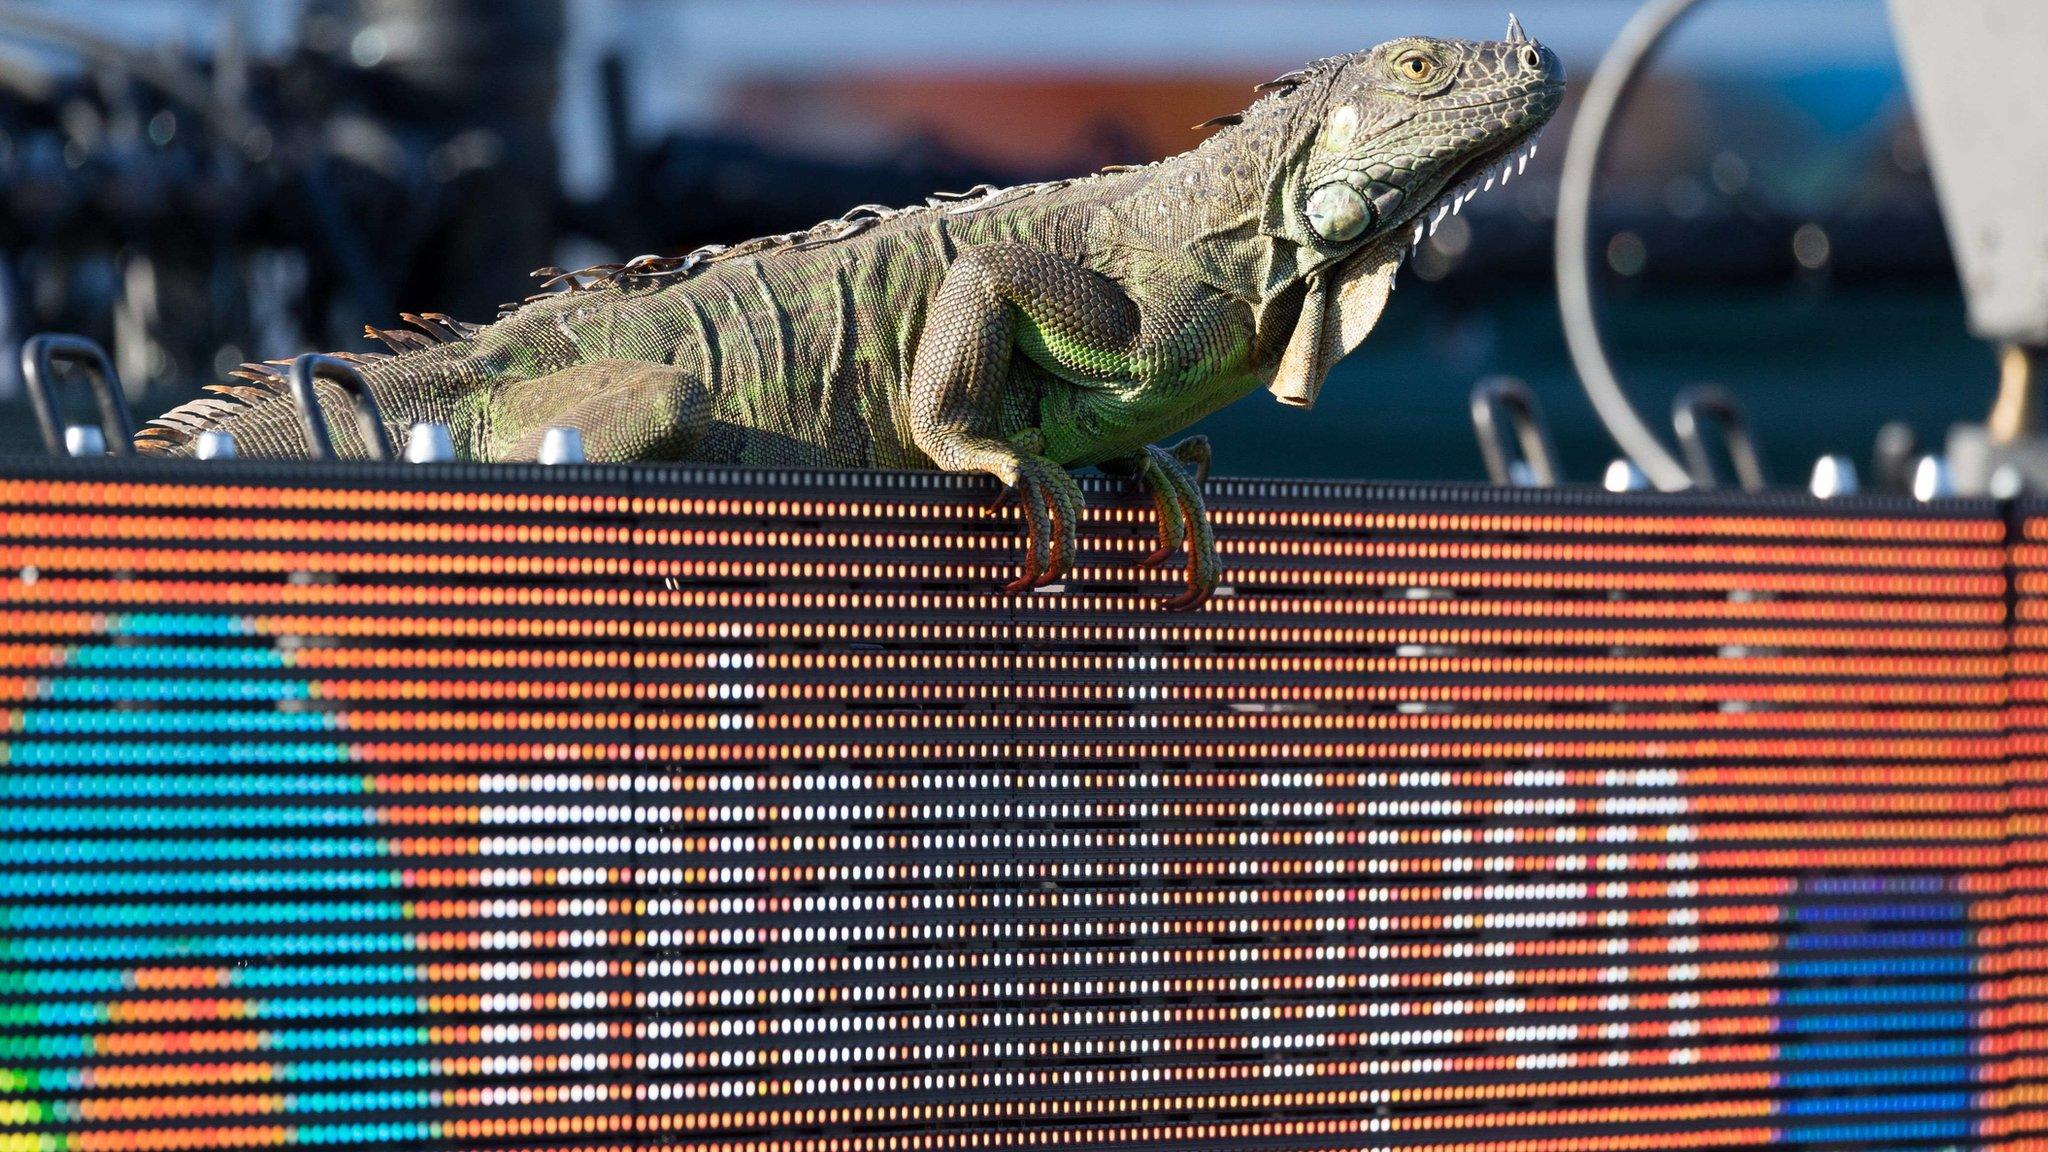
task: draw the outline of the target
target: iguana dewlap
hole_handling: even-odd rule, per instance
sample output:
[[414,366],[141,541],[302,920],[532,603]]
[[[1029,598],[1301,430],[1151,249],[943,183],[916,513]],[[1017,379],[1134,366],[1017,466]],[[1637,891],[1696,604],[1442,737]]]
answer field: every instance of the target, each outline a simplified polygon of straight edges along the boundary
[[[547,427],[577,427],[592,460],[681,460],[769,465],[939,469],[989,473],[1010,486],[1031,533],[1025,572],[1006,587],[1016,592],[1058,580],[1072,565],[1082,498],[1067,469],[1090,464],[1145,480],[1160,512],[1158,563],[1186,544],[1188,587],[1169,607],[1200,605],[1218,581],[1216,550],[1197,485],[1208,461],[1205,442],[1163,451],[1152,442],[1263,386],[1286,405],[1312,406],[1326,373],[1375,326],[1402,257],[1443,212],[1519,172],[1517,152],[1558,107],[1564,82],[1556,55],[1525,37],[1513,19],[1502,43],[1408,38],[1312,64],[1261,87],[1261,98],[1188,153],[1142,167],[1073,180],[939,198],[909,209],[861,208],[805,232],[561,276],[571,290],[535,296],[481,329],[434,314],[407,318],[425,332],[375,332],[393,353],[356,357],[398,440],[417,421],[449,424],[459,452],[476,460],[532,460]],[[305,443],[276,369],[255,364],[234,384],[163,415],[137,439],[141,451],[181,455],[208,428],[231,432],[242,455],[304,455]],[[351,420],[330,419],[339,451],[361,453]],[[332,414],[345,411],[339,391],[322,395]]]

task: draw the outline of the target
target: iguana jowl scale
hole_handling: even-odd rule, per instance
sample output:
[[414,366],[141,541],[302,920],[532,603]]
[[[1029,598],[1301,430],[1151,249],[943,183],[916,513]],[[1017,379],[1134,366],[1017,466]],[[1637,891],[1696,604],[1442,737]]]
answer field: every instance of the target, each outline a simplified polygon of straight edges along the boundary
[[[558,276],[571,290],[534,297],[482,328],[435,314],[406,317],[425,333],[373,331],[393,352],[356,357],[395,435],[424,420],[449,424],[459,452],[475,460],[532,460],[547,427],[577,427],[593,461],[658,460],[988,472],[1010,486],[1029,526],[1030,552],[1012,592],[1054,582],[1072,566],[1082,498],[1067,469],[1090,464],[1144,479],[1159,510],[1157,565],[1185,544],[1188,588],[1169,607],[1200,605],[1218,581],[1216,549],[1197,485],[1208,464],[1206,442],[1162,450],[1152,442],[1263,386],[1285,404],[1310,407],[1328,370],[1373,328],[1408,248],[1465,198],[1515,175],[1518,150],[1558,107],[1564,85],[1559,61],[1511,21],[1504,42],[1410,38],[1315,63],[1261,87],[1262,97],[1192,151],[1154,164],[1067,181],[975,192],[903,210],[866,206],[805,232]],[[208,428],[232,433],[243,455],[304,455],[306,444],[277,370],[251,364],[239,383],[165,413],[137,438],[141,451],[183,455]],[[350,421],[333,421],[339,451],[361,452]],[[323,405],[343,412],[343,396],[323,384]]]

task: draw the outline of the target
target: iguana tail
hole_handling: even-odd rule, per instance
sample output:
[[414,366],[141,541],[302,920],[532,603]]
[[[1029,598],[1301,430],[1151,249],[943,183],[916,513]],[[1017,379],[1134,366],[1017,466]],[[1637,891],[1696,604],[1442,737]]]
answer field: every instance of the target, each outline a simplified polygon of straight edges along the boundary
[[[495,359],[477,346],[478,327],[437,313],[405,316],[419,331],[366,329],[369,335],[388,345],[389,353],[335,353],[361,371],[378,405],[393,444],[402,444],[413,423],[432,421],[449,424],[459,445],[474,432],[475,397],[501,373]],[[284,372],[288,361],[245,364],[232,374],[241,382],[207,386],[210,395],[187,402],[148,422],[135,438],[138,453],[171,456],[191,456],[201,433],[220,430],[233,436],[238,456],[304,457],[309,450]],[[359,458],[366,454],[347,396],[336,386],[322,379],[316,386],[338,456]]]
[[[571,341],[534,337],[550,327],[507,321],[482,329],[434,313],[405,318],[424,333],[370,330],[393,350],[387,354],[339,354],[358,367],[376,400],[391,444],[403,445],[414,424],[431,421],[448,425],[458,456],[477,461],[534,460],[549,427],[572,427],[581,432],[589,460],[681,459],[706,431],[714,402],[699,375],[682,366],[627,359],[583,359]],[[137,451],[177,457],[194,455],[200,434],[216,430],[233,436],[238,456],[299,457],[309,455],[301,421],[281,362],[246,365],[235,374],[244,383],[210,386],[211,393],[155,418],[137,437]],[[368,455],[347,397],[340,388],[320,379],[315,386],[337,456],[356,459]]]

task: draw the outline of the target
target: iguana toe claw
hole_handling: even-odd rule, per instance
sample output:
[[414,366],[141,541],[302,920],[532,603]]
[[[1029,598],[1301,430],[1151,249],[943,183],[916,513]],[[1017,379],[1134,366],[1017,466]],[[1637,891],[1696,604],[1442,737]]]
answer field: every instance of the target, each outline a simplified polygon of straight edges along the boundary
[[1013,594],[1027,591],[1036,586],[1045,570],[1047,555],[1051,547],[1051,528],[1048,510],[1035,478],[1028,472],[1021,472],[1013,493],[1026,522],[1027,542],[1024,570],[1020,577],[1004,585],[1004,591]]
[[1202,436],[1167,450],[1147,446],[1138,470],[1153,493],[1153,504],[1159,508],[1159,547],[1138,564],[1155,567],[1184,542],[1188,548],[1188,589],[1162,603],[1167,611],[1187,611],[1201,606],[1215,590],[1224,568],[1217,558],[1217,537],[1208,524],[1208,510],[1202,506],[1202,491],[1182,466],[1190,454],[1196,456],[1196,467],[1206,467],[1209,443]]
[[1052,552],[1039,586],[1050,584],[1069,574],[1077,551],[1079,521],[1084,501],[1078,485],[1065,468],[1042,458],[1035,458],[1034,462],[1045,474],[1048,503],[1054,519],[1054,531]]
[[1139,562],[1140,567],[1156,567],[1164,563],[1186,540],[1185,524],[1181,509],[1181,500],[1173,480],[1166,471],[1172,465],[1161,462],[1165,454],[1159,448],[1148,446],[1138,460],[1138,474],[1144,479],[1153,497],[1158,520],[1156,549]]
[[996,506],[1013,499],[1023,512],[1027,527],[1027,554],[1023,574],[1003,586],[1005,592],[1015,594],[1053,583],[1069,573],[1075,552],[1078,520],[1083,501],[1078,486],[1064,469],[1041,458],[1027,455],[1019,464],[1016,482]]

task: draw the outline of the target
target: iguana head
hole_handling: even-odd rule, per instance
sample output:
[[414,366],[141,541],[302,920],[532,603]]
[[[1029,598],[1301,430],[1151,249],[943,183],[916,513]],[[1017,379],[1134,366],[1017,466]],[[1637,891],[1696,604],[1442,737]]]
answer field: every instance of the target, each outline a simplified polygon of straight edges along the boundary
[[1308,281],[1301,317],[1269,387],[1282,403],[1310,406],[1330,365],[1357,346],[1376,321],[1405,248],[1463,199],[1518,175],[1533,134],[1546,123],[1563,99],[1564,73],[1555,53],[1528,38],[1512,15],[1504,41],[1480,42],[1409,37],[1321,63],[1270,84],[1284,93],[1245,115],[1245,128],[1268,133],[1280,145],[1267,181],[1259,232],[1288,252],[1268,265],[1285,282]]
[[1305,83],[1293,102],[1293,154],[1284,157],[1270,188],[1266,229],[1335,261],[1369,240],[1408,229],[1421,214],[1498,176],[1557,109],[1563,94],[1563,69],[1554,53],[1527,37],[1512,16],[1506,39],[1495,43],[1404,37],[1319,67],[1313,92]]

